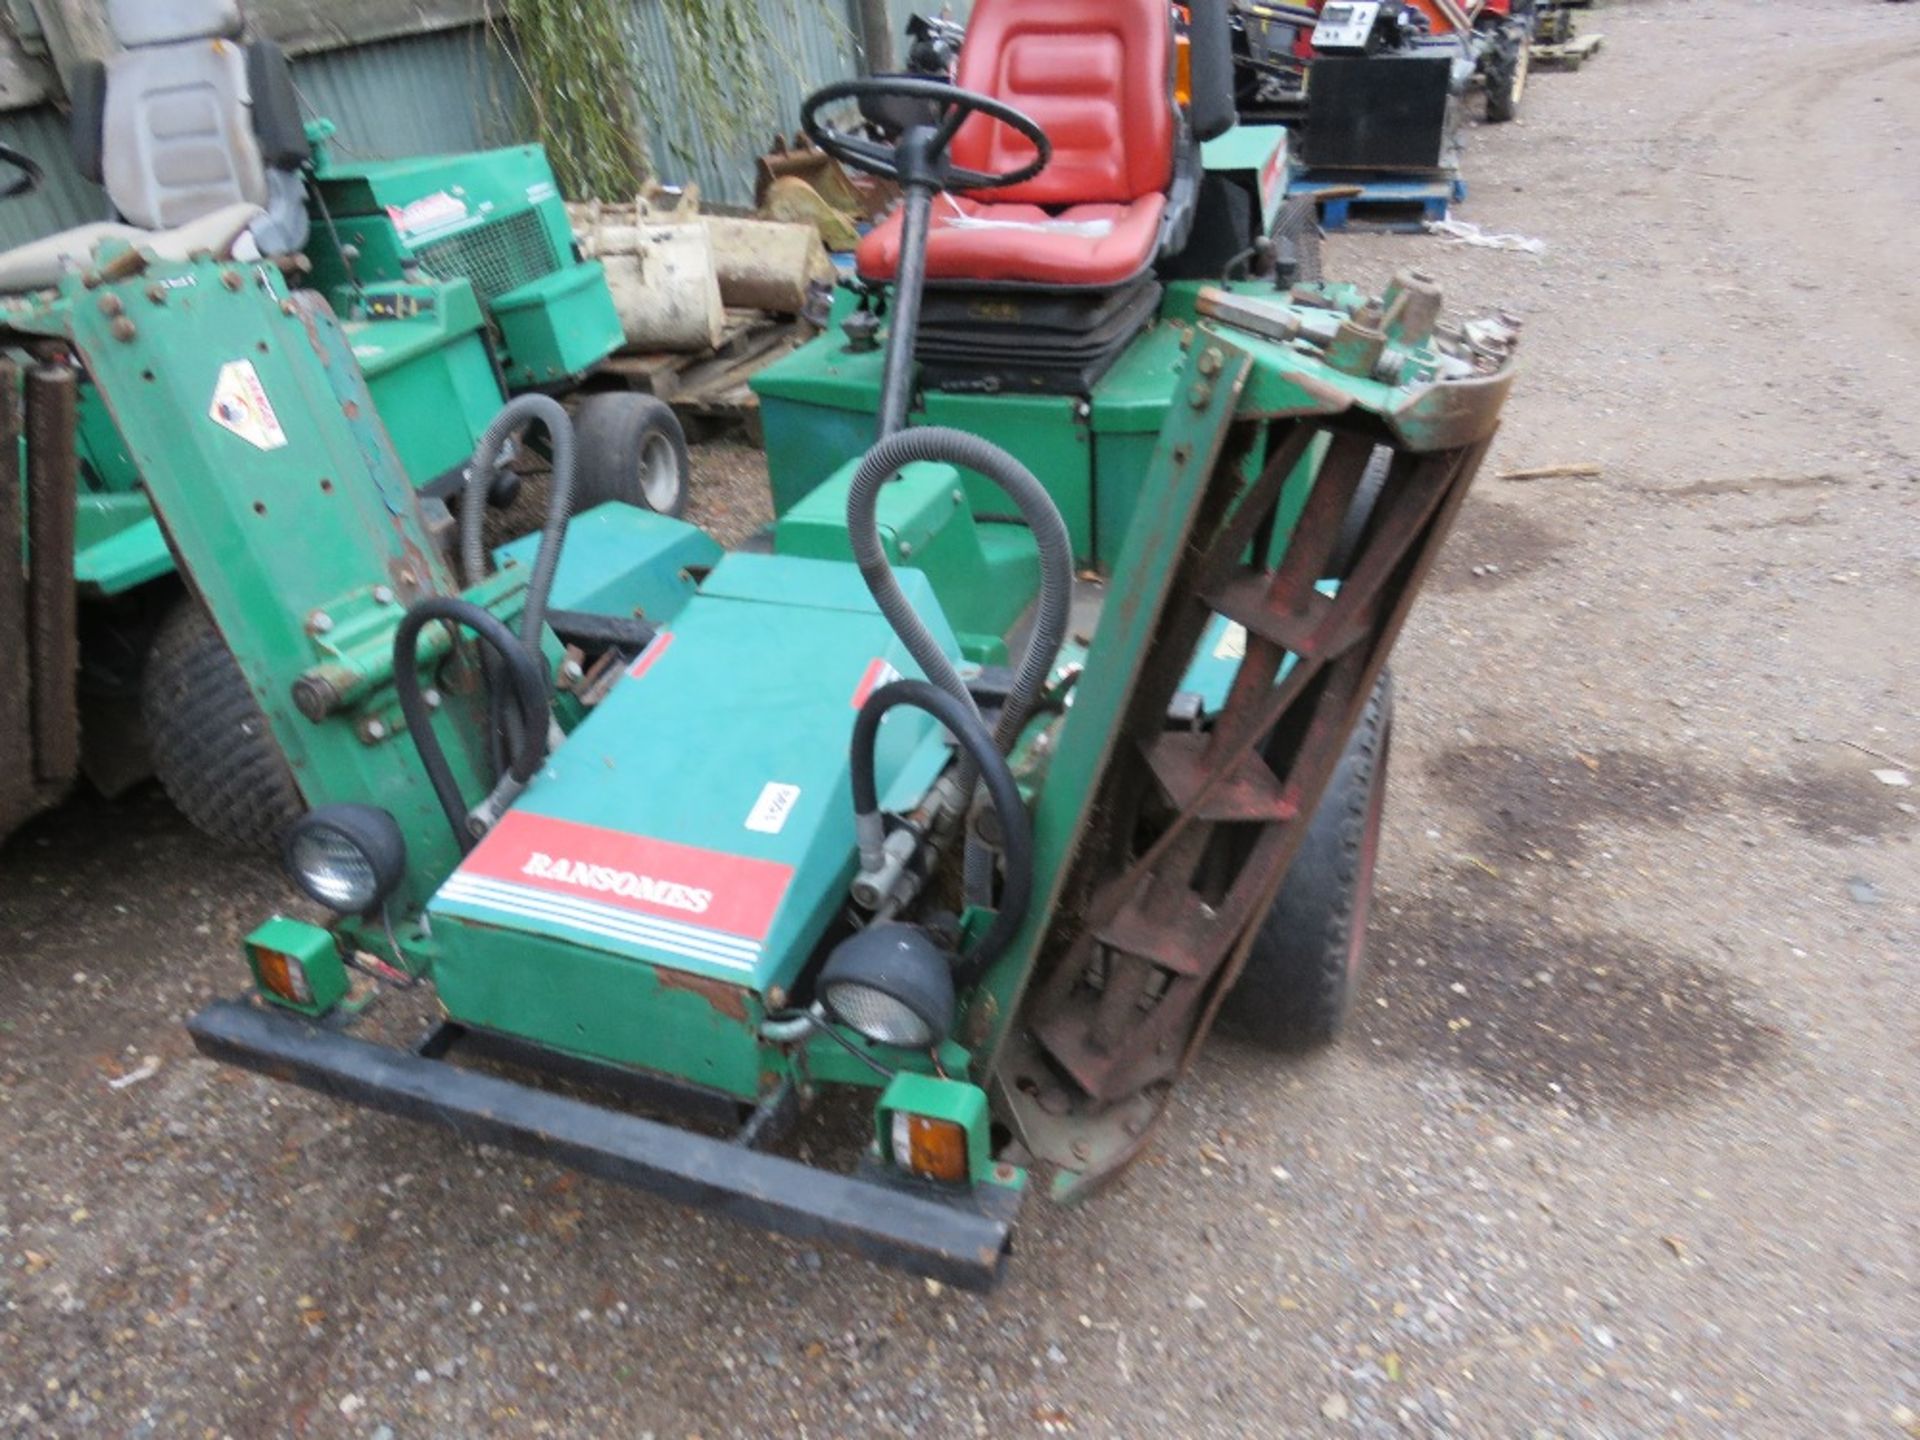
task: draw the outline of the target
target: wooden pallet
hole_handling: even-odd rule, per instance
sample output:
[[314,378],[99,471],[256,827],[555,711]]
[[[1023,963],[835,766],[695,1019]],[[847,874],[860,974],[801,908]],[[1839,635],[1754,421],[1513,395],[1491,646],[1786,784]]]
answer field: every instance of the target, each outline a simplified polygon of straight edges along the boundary
[[1427,222],[1445,219],[1452,203],[1466,199],[1467,185],[1459,176],[1395,178],[1300,170],[1289,182],[1288,194],[1313,196],[1322,230],[1356,230],[1420,232]]
[[1564,44],[1533,46],[1531,60],[1535,66],[1577,69],[1602,48],[1604,34],[1577,36]]
[[603,371],[622,380],[629,388],[656,396],[671,405],[682,419],[740,425],[758,443],[758,403],[748,384],[754,373],[798,347],[817,332],[806,321],[752,311],[728,311],[722,345],[711,351],[690,353],[621,351],[604,362]]

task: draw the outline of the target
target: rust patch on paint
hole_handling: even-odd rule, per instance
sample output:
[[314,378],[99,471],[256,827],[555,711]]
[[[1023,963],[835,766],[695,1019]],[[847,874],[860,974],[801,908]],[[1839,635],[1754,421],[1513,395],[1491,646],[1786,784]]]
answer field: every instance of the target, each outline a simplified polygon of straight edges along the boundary
[[744,1024],[748,1021],[747,991],[736,985],[683,971],[659,968],[654,972],[662,989],[687,991],[701,998],[720,1015]]

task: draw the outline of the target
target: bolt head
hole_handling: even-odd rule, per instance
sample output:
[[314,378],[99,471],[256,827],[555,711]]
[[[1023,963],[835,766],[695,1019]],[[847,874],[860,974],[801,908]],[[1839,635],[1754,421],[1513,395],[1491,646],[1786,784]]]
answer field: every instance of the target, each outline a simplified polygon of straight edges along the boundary
[[395,593],[390,587],[383,585],[375,587],[372,593],[373,598],[376,603],[382,605],[388,605],[394,603]]
[[314,634],[324,634],[330,632],[334,625],[332,617],[324,611],[315,611],[309,618],[308,627]]
[[437,710],[442,703],[442,697],[439,691],[434,688],[425,689],[422,696],[423,702],[429,710]]

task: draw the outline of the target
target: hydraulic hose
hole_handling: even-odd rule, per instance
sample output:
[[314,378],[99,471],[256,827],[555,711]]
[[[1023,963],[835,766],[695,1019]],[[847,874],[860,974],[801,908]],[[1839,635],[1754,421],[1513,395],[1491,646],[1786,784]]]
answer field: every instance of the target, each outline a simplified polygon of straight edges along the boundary
[[477,604],[455,596],[429,595],[412,604],[396,628],[394,639],[394,685],[401,712],[430,782],[463,853],[471,849],[476,839],[468,824],[468,810],[432,722],[432,715],[420,682],[417,656],[419,635],[426,625],[440,620],[471,629],[496,657],[496,671],[506,677],[518,707],[519,731],[505,782],[524,787],[545,759],[548,735],[548,681],[544,667],[502,621]]
[[[547,432],[552,452],[547,519],[530,577],[520,628],[521,640],[538,655],[552,586],[572,512],[575,465],[575,440],[572,419],[557,399],[533,392],[512,398],[502,408],[476,444],[468,466],[459,519],[462,580],[469,587],[479,584],[489,574],[483,527],[488,494],[495,479],[501,455],[510,437],[531,423],[540,423]],[[482,666],[492,694],[489,750],[496,772],[503,767],[503,749],[518,750],[521,741],[513,714],[499,703],[501,684],[499,665],[490,649]]]
[[946,427],[917,427],[894,432],[869,449],[858,467],[848,493],[848,525],[853,556],[881,612],[930,680],[977,716],[977,707],[959,674],[896,581],[880,540],[876,504],[882,487],[908,462],[940,461],[980,473],[1008,495],[1036,537],[1041,567],[1037,620],[1018,665],[1013,688],[996,724],[994,738],[1000,753],[1010,750],[1037,704],[1065,636],[1072,594],[1073,556],[1071,539],[1057,506],[1031,471],[1000,447],[976,435]]
[[547,431],[552,453],[547,522],[537,551],[520,628],[523,639],[537,645],[571,513],[575,466],[575,442],[572,420],[562,405],[550,396],[530,392],[508,400],[477,443],[469,465],[460,516],[460,534],[463,581],[468,587],[479,583],[489,573],[482,531],[485,503],[497,469],[499,457],[509,438],[534,420]]
[[857,828],[870,832],[881,823],[875,769],[875,745],[880,721],[889,710],[904,704],[934,716],[952,734],[979,773],[999,823],[1006,878],[993,921],[962,958],[956,969],[956,986],[963,988],[975,982],[1006,949],[1026,919],[1034,886],[1034,858],[1031,823],[1012,772],[969,697],[960,698],[926,680],[904,679],[887,684],[871,694],[857,715],[851,739],[851,783]]

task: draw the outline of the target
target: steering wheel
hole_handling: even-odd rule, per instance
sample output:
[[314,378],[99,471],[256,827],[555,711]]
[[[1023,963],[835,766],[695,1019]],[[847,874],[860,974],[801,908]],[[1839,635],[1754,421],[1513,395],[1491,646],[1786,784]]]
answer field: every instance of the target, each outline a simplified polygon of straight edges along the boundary
[[[842,81],[812,93],[803,104],[802,128],[819,149],[851,168],[904,184],[921,183],[941,189],[984,190],[1016,185],[1035,176],[1050,162],[1052,145],[1037,123],[1022,112],[988,96],[959,88],[944,80],[911,76],[886,76]],[[1033,145],[1037,153],[1030,163],[1010,171],[994,174],[948,165],[945,153],[962,124],[973,115],[982,114],[1013,129]],[[826,106],[849,99],[859,101],[865,110],[872,101],[893,100],[924,111],[927,124],[910,126],[897,144],[889,145],[824,124],[818,113]]]
[[40,187],[43,179],[43,173],[39,165],[31,158],[13,147],[0,144],[0,165],[11,167],[20,173],[0,191],[0,200],[15,198],[32,193]]

